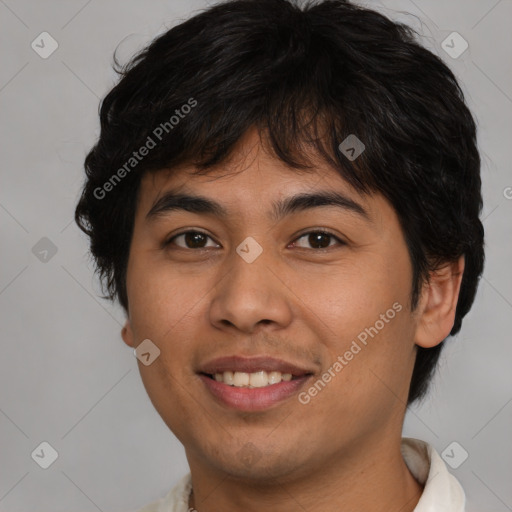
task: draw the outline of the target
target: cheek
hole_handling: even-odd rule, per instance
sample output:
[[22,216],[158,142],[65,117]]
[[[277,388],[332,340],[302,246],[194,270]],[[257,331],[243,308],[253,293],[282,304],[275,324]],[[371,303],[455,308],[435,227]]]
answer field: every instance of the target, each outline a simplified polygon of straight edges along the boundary
[[172,268],[170,263],[155,262],[148,258],[147,261],[134,258],[129,267],[127,285],[130,307],[130,318],[133,328],[140,336],[151,337],[162,339],[173,330],[183,330],[183,326],[188,322],[190,317],[197,313],[198,308],[203,308],[204,304],[201,299],[214,287],[215,281],[208,279],[208,273],[202,272],[201,274]]
[[[327,286],[317,288],[309,287],[303,295],[305,304],[302,314],[306,315],[314,322],[311,326],[320,342],[324,345],[326,369],[330,369],[336,375],[328,386],[331,392],[325,394],[326,402],[339,404],[342,408],[348,405],[348,410],[359,407],[358,403],[370,401],[377,406],[380,400],[394,400],[393,395],[401,396],[403,386],[408,382],[414,359],[414,346],[412,340],[414,325],[409,309],[411,279],[407,272],[399,272],[391,268],[387,273],[383,261],[380,267],[377,263],[367,270],[361,269],[344,273],[332,274]],[[321,399],[316,406],[321,407]],[[337,360],[339,365],[333,367]]]
[[[306,279],[294,281],[301,303],[305,305],[304,312],[308,310],[313,311],[317,317],[318,324],[331,334],[329,338],[340,336],[340,342],[355,337],[361,332],[378,322],[378,330],[382,329],[381,315],[384,315],[385,325],[392,322],[398,314],[396,309],[405,310],[409,300],[410,286],[407,272],[396,273],[391,269],[387,269],[384,261],[366,259],[366,264],[356,264],[339,269],[332,268],[329,272],[322,275],[316,275],[314,280]],[[393,308],[394,303],[398,304]]]

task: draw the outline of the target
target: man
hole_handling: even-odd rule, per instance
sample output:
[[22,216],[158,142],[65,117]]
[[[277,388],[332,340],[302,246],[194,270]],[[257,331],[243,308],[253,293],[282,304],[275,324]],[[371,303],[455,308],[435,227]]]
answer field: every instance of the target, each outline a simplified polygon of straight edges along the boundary
[[340,0],[315,2],[302,7],[288,0],[236,0],[218,4],[161,35],[119,72],[122,78],[101,103],[101,137],[86,159],[87,180],[76,213],[77,223],[91,237],[91,250],[110,299],[118,299],[128,315],[121,337],[137,354],[142,380],[155,409],[184,446],[191,471],[167,495],[144,508],[142,512],[159,511],[331,511],[346,510],[419,512],[464,510],[464,492],[434,449],[423,441],[400,438],[407,405],[424,396],[446,338],[458,332],[475,296],[484,261],[480,167],[475,125],[454,75],[440,60],[414,41],[412,31],[373,11]]

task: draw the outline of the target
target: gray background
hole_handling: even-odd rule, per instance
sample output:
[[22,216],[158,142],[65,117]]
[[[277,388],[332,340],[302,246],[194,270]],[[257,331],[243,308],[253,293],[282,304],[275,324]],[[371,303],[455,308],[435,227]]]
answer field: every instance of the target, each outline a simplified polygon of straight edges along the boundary
[[[188,469],[182,447],[155,412],[141,382],[133,352],[121,339],[122,310],[99,298],[100,289],[92,271],[86,239],[71,220],[83,177],[83,159],[99,134],[98,102],[115,83],[110,61],[117,44],[123,61],[150,39],[208,4],[205,0],[127,1],[0,0],[1,66],[0,70],[1,158],[0,220],[2,231],[0,282],[1,334],[0,383],[0,511],[131,511],[165,494]],[[468,495],[468,511],[500,512],[512,509],[512,384],[510,331],[512,327],[511,231],[512,195],[511,150],[512,133],[511,0],[435,1],[385,0],[366,3],[397,20],[405,21],[422,32],[425,45],[443,58],[460,78],[468,102],[478,122],[484,187],[487,263],[474,308],[464,321],[461,333],[447,344],[428,400],[408,412],[403,435],[427,440],[441,453],[455,440],[458,444],[449,454],[459,461],[467,450],[469,456],[454,472]],[[455,60],[442,49],[441,42],[455,30],[469,43],[469,48]],[[42,469],[30,455],[45,440],[58,451],[58,459],[47,469]],[[45,60],[30,46],[43,30],[49,32],[60,46]]]

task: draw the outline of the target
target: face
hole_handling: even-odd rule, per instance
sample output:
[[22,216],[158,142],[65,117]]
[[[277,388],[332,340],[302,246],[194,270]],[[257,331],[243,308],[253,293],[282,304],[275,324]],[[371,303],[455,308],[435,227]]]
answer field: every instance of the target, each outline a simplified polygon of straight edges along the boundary
[[[326,467],[386,436],[400,436],[415,353],[414,338],[419,319],[410,310],[412,267],[397,216],[388,202],[380,195],[362,196],[350,187],[334,170],[320,166],[311,173],[291,169],[265,151],[256,132],[251,131],[241,140],[231,160],[207,176],[191,176],[191,166],[146,175],[142,180],[127,271],[129,317],[122,338],[133,348],[148,338],[161,352],[149,366],[138,362],[143,384],[160,416],[184,445],[190,463],[242,477],[250,475],[251,479],[292,476],[316,467]],[[202,203],[188,202],[188,210],[170,196],[171,192],[213,200],[225,211],[225,216]],[[298,195],[337,194],[337,204],[327,201],[293,201]],[[280,369],[292,378],[273,373],[276,382],[266,385],[265,376]],[[249,382],[256,387],[231,386],[230,367],[237,385]],[[206,375],[220,372],[219,381]],[[215,359],[235,356],[224,362]]]

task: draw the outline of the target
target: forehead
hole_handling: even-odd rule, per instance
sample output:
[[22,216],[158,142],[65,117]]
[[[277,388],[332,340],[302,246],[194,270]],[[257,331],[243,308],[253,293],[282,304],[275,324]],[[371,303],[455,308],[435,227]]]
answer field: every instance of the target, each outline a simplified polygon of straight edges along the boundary
[[209,169],[204,174],[194,174],[198,170],[191,164],[184,164],[171,169],[163,169],[146,173],[142,178],[139,199],[139,206],[142,211],[149,212],[153,205],[169,191],[182,194],[196,194],[213,198],[228,209],[249,209],[258,210],[267,202],[275,202],[285,197],[318,191],[332,191],[351,199],[355,202],[363,204],[368,201],[368,197],[361,194],[348,184],[335,169],[322,162],[317,161],[310,169],[298,169],[290,167],[267,150],[256,130],[251,130],[243,136],[225,161]]

